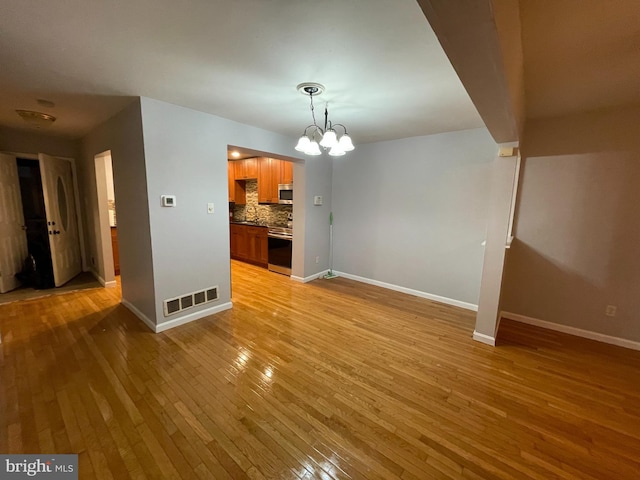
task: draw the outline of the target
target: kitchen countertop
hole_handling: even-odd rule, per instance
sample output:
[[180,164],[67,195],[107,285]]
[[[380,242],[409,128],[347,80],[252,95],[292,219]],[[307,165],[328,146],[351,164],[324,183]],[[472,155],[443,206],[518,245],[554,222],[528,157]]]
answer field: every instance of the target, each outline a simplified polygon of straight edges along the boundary
[[270,226],[266,224],[253,221],[241,221],[231,220],[230,223],[233,224],[245,225],[252,226],[263,227],[267,228]]
[[291,229],[291,227],[286,224],[267,224],[259,222],[251,221],[230,220],[230,224],[233,224],[251,226],[269,228],[282,228]]

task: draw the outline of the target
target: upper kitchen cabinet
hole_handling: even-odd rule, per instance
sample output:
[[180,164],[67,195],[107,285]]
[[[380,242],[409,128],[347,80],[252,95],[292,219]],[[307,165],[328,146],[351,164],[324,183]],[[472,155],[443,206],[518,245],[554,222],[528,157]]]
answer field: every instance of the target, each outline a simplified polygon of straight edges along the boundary
[[258,178],[258,163],[257,158],[251,158],[247,159],[230,162],[234,164],[234,172],[235,180],[241,180],[254,179]]
[[258,158],[258,203],[278,203],[278,185],[280,166],[280,160],[264,157]]
[[293,184],[293,163],[288,161],[280,161],[280,181],[277,183],[284,184]]
[[232,162],[228,162],[228,192],[229,202],[235,202],[235,179],[234,166]]
[[246,204],[246,193],[245,182],[240,182],[236,181],[235,174],[235,162],[230,161],[228,164],[228,188],[229,202],[233,202],[239,205]]

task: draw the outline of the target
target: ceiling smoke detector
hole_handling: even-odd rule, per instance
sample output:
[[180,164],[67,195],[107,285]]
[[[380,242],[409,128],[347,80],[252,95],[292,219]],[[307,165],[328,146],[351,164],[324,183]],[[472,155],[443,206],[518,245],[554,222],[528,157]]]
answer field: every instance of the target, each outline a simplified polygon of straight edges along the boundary
[[45,128],[50,126],[57,119],[54,116],[40,112],[25,110],[16,110],[16,113],[28,124],[36,128]]

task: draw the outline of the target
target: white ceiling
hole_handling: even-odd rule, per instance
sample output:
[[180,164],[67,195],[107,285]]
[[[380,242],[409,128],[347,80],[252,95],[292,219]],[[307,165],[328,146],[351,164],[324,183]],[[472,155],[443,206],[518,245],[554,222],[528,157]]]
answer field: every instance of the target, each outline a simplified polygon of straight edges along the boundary
[[[356,144],[479,127],[483,124],[415,0],[327,0],[320,2],[296,0],[237,0],[233,1],[117,0],[103,1],[69,0],[52,2],[24,0],[5,3],[0,20],[0,125],[24,128],[24,122],[15,114],[14,109],[35,109],[59,117],[49,132],[79,138],[131,101],[131,97],[147,96],[296,137],[311,120],[307,99],[295,90],[297,84],[308,80],[325,84],[326,92],[317,104],[319,113],[327,100],[332,121],[346,124]],[[51,109],[36,105],[36,98],[51,100],[57,105]]]
[[630,104],[640,104],[640,0],[520,0],[527,112],[529,118],[549,117]]

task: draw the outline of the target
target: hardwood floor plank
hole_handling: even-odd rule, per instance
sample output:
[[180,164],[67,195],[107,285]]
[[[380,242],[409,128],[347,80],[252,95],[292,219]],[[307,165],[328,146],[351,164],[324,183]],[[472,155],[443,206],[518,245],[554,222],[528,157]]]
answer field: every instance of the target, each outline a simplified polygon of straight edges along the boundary
[[119,288],[86,290],[0,306],[0,451],[10,453],[79,453],[80,478],[135,479],[395,479],[632,479],[640,472],[640,353],[507,321],[503,323],[497,349],[472,341],[475,313],[340,278],[301,284],[267,270],[233,261],[233,309],[156,335],[119,304]]

